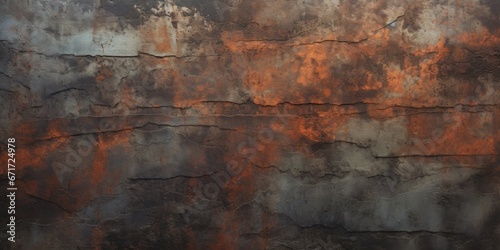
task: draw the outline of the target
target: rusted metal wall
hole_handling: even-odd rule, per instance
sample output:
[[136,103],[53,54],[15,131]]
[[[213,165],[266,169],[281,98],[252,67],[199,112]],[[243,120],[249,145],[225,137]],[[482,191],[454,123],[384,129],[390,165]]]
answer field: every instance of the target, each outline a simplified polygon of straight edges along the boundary
[[[2,249],[424,249],[498,249],[500,245],[500,131],[500,2],[496,0],[366,0],[254,1],[232,0],[136,0],[10,1],[0,2],[0,122],[2,191],[9,186],[7,178],[8,138],[16,138],[16,243],[9,242],[7,229],[0,232]],[[1,224],[9,224],[7,210],[9,200],[3,195]]]

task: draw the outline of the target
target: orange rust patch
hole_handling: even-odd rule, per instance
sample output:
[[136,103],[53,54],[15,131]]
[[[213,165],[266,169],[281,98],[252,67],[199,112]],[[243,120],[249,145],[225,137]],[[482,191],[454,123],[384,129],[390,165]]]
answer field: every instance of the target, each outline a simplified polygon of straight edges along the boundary
[[168,23],[166,18],[151,18],[145,25],[141,26],[141,33],[143,40],[143,47],[146,46],[144,49],[148,50],[148,48],[153,49],[155,53],[163,54],[164,53],[173,53],[172,40],[168,27],[169,27]]
[[112,70],[108,67],[103,67],[99,69],[95,78],[98,83],[105,80],[106,79],[110,78],[114,75],[113,74]]
[[330,77],[330,71],[328,65],[325,61],[333,59],[328,57],[328,47],[324,46],[313,46],[309,48],[298,51],[297,55],[303,59],[292,66],[293,71],[299,72],[296,82],[303,85],[308,85],[321,82],[325,80]]
[[437,116],[425,115],[415,115],[410,117],[409,121],[408,132],[409,140],[413,142],[418,142],[413,147],[404,149],[405,152],[410,152],[419,154],[434,155],[490,155],[495,154],[494,138],[492,136],[492,131],[485,131],[489,134],[484,135],[478,134],[475,128],[480,128],[484,130],[483,125],[477,116],[472,116],[466,113],[455,113],[450,121],[446,122],[437,120]]

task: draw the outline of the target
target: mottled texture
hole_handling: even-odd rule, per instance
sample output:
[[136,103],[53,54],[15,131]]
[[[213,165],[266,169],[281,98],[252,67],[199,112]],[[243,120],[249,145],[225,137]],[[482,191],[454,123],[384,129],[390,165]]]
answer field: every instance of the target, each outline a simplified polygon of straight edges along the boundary
[[[17,212],[16,243],[8,242],[6,230],[1,230],[0,249],[401,249],[500,249],[500,6],[498,0],[312,0],[308,1],[178,0],[122,0],[24,1],[7,0],[0,3],[0,174],[2,191],[7,187],[7,138],[16,137]],[[1,201],[1,224],[8,224],[6,196]]]

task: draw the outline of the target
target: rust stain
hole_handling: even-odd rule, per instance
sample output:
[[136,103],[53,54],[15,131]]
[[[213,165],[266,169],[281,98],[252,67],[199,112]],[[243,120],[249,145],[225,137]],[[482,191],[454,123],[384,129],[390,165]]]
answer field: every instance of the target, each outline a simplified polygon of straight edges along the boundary
[[169,27],[167,19],[163,18],[153,18],[148,20],[144,25],[142,25],[140,30],[143,42],[143,48],[146,52],[151,48],[155,54],[174,53],[172,43],[172,38],[169,31]]
[[99,83],[103,81],[112,77],[113,76],[113,72],[112,69],[106,66],[101,66],[98,70],[96,74],[97,74],[95,78],[96,82]]
[[[206,13],[210,6],[201,4],[202,8],[181,7],[183,17],[175,31],[171,30],[170,16],[153,15],[137,28],[140,35],[140,63],[136,75],[123,78],[118,91],[120,102],[116,108],[89,104],[88,116],[127,116],[140,115],[168,121],[192,118],[193,126],[210,126],[223,124],[234,131],[215,132],[194,148],[187,146],[181,151],[193,157],[186,160],[191,172],[203,177],[181,177],[163,181],[173,181],[189,190],[180,200],[185,205],[195,205],[198,197],[193,191],[210,178],[206,173],[212,158],[199,149],[214,138],[221,141],[223,163],[237,161],[242,168],[202,213],[214,215],[206,220],[217,224],[208,247],[196,241],[207,236],[189,223],[182,224],[182,234],[190,240],[185,244],[190,249],[239,249],[249,222],[259,222],[259,239],[254,241],[253,248],[264,249],[270,247],[272,229],[280,225],[272,214],[253,212],[253,202],[260,194],[267,173],[277,171],[273,164],[281,162],[285,146],[290,146],[296,153],[311,157],[310,147],[317,143],[333,143],[353,136],[347,126],[352,119],[380,122],[401,116],[407,139],[394,157],[412,155],[426,156],[417,160],[425,169],[439,160],[442,165],[442,184],[447,188],[451,186],[454,165],[464,166],[495,174],[499,173],[500,133],[498,126],[500,115],[495,94],[483,97],[477,93],[497,88],[500,39],[499,30],[474,27],[468,32],[459,19],[437,19],[435,24],[441,36],[435,45],[419,45],[403,35],[423,30],[426,4],[415,3],[391,26],[387,26],[387,1],[369,2],[372,12],[366,11],[361,2],[341,1],[330,14],[333,28],[324,34],[316,22],[321,18],[305,11],[296,12],[299,17],[287,27],[276,17],[268,17],[269,23],[262,25],[262,9],[276,7],[270,3],[248,3],[245,8],[232,6],[227,23],[211,22]],[[92,151],[75,170],[74,176],[64,188],[44,157],[69,147],[83,135],[75,133],[73,116],[49,121],[50,112],[42,111],[60,104],[58,99],[43,92],[53,86],[46,84],[31,93],[47,99],[46,107],[19,108],[25,117],[45,117],[47,122],[18,124],[13,131],[29,144],[29,138],[39,138],[33,145],[24,145],[16,152],[20,161],[19,170],[29,174],[23,184],[26,192],[55,203],[70,211],[77,211],[99,197],[109,197],[123,190],[122,183],[127,183],[126,166],[110,166],[113,156],[110,152],[132,153],[136,146],[130,143],[133,129],[126,123],[123,131],[97,133],[97,139]],[[29,81],[33,76],[35,57],[49,57],[28,52],[16,53],[9,62],[9,66]],[[106,91],[106,82],[132,67],[98,64],[97,72],[88,75]],[[177,48],[178,36],[187,19],[193,30],[208,37],[209,42],[184,34],[189,41]],[[271,115],[271,105],[291,111],[284,122],[268,122]],[[92,232],[93,245],[97,248],[107,240],[107,228],[98,226]],[[477,8],[477,3],[459,3],[454,6],[461,9],[458,18],[470,18],[469,9]],[[262,143],[259,132],[270,130],[275,139]],[[92,24],[94,38],[102,28],[97,15]],[[191,130],[185,128],[187,145],[198,144],[190,140]],[[30,179],[31,172],[45,176],[43,181]],[[96,209],[91,216],[99,219],[104,213]],[[78,236],[76,229],[71,228],[66,234]],[[165,156],[159,156],[160,165],[166,165]],[[186,53],[186,57],[171,57],[178,52]],[[497,186],[499,178],[491,177],[490,181]],[[239,13],[251,6],[252,13]],[[389,177],[379,174],[370,179]],[[206,26],[196,27],[201,19]],[[354,176],[368,177],[357,171]],[[246,142],[245,147],[239,148],[241,142]],[[176,115],[163,113],[166,109]],[[304,25],[295,27],[295,21]]]
[[[436,116],[425,115],[411,116],[409,120],[408,131],[410,141],[416,140],[421,143],[425,146],[414,145],[416,146],[406,149],[408,152],[416,152],[420,154],[433,155],[491,155],[495,154],[495,144],[492,131],[485,129],[483,124],[477,116],[472,116],[466,113],[454,113],[448,122],[436,120]],[[477,135],[474,130],[469,128],[480,128],[487,131],[485,136]]]

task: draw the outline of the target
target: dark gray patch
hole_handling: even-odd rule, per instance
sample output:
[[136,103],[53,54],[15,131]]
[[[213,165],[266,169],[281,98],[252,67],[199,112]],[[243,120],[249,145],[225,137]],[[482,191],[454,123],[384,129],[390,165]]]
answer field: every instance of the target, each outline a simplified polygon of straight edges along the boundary
[[[224,22],[229,21],[230,17],[230,10],[234,9],[235,7],[223,0],[208,1],[204,0],[174,0],[174,3],[179,6],[185,7],[198,10],[201,14],[203,16],[209,20],[216,22]],[[248,12],[253,10],[249,7],[244,9],[247,11],[240,13],[243,15]],[[244,4],[245,0],[241,3]]]
[[55,30],[53,27],[48,27],[44,29],[47,33],[51,34],[52,36],[58,40],[60,40],[61,35],[59,31],[60,31],[60,30],[56,28]]
[[7,46],[2,42],[0,42],[0,70],[1,68],[3,73],[3,69],[7,69],[7,65],[8,65],[13,55]]
[[[153,14],[151,9],[157,6],[158,1],[154,0],[128,1],[130,0],[103,0],[101,3],[101,8],[123,19],[128,23],[135,27],[141,25],[141,16],[148,17]],[[137,9],[133,6],[135,5],[138,6]]]
[[78,0],[78,5],[82,10],[83,12],[87,12],[92,10],[94,7],[95,0]]
[[322,151],[330,149],[332,146],[332,144],[323,142],[318,142],[320,143],[315,143],[310,146],[312,151],[315,153],[319,151]]
[[481,4],[484,5],[488,6],[490,10],[490,15],[486,16],[482,15],[478,17],[478,18],[486,28],[488,28],[489,32],[493,32],[497,31],[500,27],[500,1],[498,0],[481,0]]
[[172,75],[170,71],[164,70],[154,70],[148,73],[147,77],[142,86],[131,86],[137,88],[141,88],[145,95],[144,97],[148,99],[156,102],[160,105],[174,105],[174,98],[175,94],[174,89],[176,82],[176,78]]
[[[68,71],[79,72],[84,72],[90,63],[91,63],[89,58],[78,57],[78,58],[70,56],[65,56],[67,57],[61,57],[69,66]],[[88,82],[88,79],[79,79],[82,81]]]

